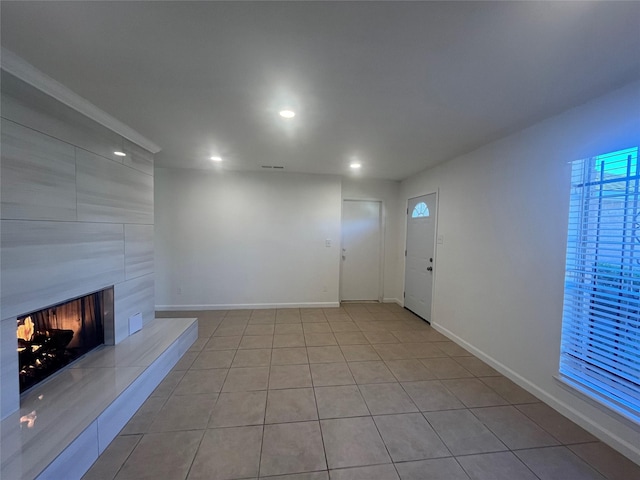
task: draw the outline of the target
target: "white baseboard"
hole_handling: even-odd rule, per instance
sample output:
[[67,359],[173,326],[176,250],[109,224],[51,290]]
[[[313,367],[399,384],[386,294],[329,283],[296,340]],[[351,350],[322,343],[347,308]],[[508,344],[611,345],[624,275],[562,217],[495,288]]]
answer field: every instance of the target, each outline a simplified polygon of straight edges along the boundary
[[249,304],[217,304],[195,305],[155,305],[155,311],[193,311],[216,310],[258,309],[273,309],[278,308],[282,309],[289,308],[336,308],[340,306],[339,302],[311,302],[307,303],[271,303]]
[[598,438],[636,463],[640,463],[640,447],[621,438],[613,432],[594,422],[575,408],[534,384],[505,365],[491,357],[439,324],[432,322],[431,326],[491,366],[517,384],[568,418],[584,428]]

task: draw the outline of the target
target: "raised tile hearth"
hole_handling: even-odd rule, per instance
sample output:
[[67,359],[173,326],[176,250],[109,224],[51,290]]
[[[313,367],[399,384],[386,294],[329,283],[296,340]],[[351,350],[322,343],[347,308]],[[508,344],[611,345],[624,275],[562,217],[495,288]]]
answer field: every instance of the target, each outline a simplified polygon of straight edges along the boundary
[[196,318],[159,318],[144,327],[141,331],[115,346],[102,346],[49,380],[33,388],[22,397],[20,410],[1,421],[1,462],[0,479],[67,479],[80,478],[104,450],[136,411],[198,337],[198,323]]

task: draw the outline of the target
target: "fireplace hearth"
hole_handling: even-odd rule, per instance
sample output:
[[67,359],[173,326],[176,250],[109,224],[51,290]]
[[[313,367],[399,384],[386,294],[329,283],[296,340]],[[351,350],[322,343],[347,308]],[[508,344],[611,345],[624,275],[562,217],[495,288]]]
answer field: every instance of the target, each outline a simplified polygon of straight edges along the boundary
[[[112,308],[105,305],[105,299],[113,298],[111,288],[58,304],[17,318],[17,346],[19,361],[19,376],[20,394],[51,376],[85,354],[104,343],[104,332],[105,316]],[[105,295],[110,290],[111,295]]]

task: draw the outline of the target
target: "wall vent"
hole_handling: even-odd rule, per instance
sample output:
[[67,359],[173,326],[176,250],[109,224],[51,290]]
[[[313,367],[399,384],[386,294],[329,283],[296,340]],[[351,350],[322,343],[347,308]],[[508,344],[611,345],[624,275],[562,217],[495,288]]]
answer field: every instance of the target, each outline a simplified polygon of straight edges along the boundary
[[266,169],[278,169],[282,170],[286,167],[282,166],[276,166],[266,165],[262,165],[261,168]]

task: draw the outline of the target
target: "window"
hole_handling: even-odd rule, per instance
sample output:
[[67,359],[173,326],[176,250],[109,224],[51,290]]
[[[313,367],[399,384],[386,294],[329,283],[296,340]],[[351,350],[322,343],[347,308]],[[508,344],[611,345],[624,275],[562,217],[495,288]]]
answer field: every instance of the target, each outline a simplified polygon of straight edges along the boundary
[[640,424],[640,222],[638,148],[631,148],[608,154],[573,162],[571,185],[560,365],[561,379],[584,393]]
[[428,207],[425,202],[419,202],[414,208],[412,214],[412,218],[429,217],[430,213]]

